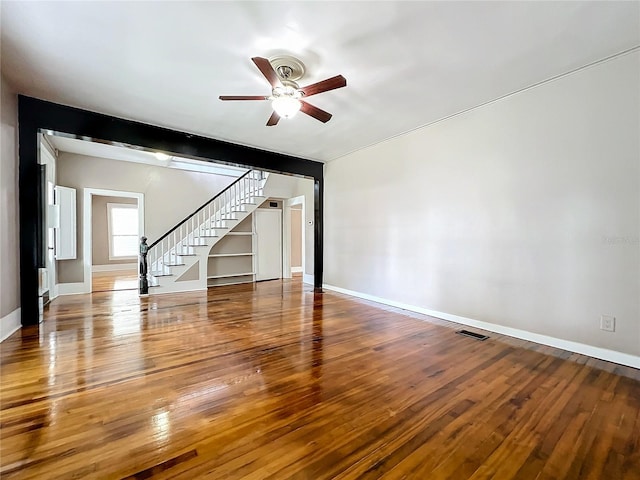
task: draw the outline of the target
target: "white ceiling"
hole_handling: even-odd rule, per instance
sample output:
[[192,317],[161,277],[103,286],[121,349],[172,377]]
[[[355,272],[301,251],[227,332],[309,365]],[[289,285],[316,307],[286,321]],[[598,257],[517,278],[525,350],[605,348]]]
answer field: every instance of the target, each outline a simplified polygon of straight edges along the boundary
[[[327,161],[640,45],[640,2],[328,2],[1,2],[2,73],[20,93],[127,118],[321,161]],[[271,89],[249,58],[286,52],[294,54],[306,64],[308,74],[298,83],[305,85],[342,73],[347,79],[348,87],[312,97],[309,102],[335,115],[325,125],[303,114],[272,127],[264,126],[271,112],[269,102],[220,102],[218,95],[269,95]]]

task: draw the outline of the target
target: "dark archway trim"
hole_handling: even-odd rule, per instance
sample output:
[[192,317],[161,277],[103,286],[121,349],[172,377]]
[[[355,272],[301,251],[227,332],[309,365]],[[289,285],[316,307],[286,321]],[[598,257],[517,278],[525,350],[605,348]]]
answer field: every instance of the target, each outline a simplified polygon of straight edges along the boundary
[[44,203],[41,169],[38,163],[38,132],[49,131],[72,136],[117,143],[235,165],[258,168],[272,172],[312,177],[314,181],[314,286],[317,291],[321,290],[323,267],[323,167],[322,163],[160,127],[58,104],[25,96],[18,96],[19,135],[19,193],[20,215],[20,273],[22,326],[33,325],[39,323],[38,290],[38,268],[44,265],[43,232],[42,224]]

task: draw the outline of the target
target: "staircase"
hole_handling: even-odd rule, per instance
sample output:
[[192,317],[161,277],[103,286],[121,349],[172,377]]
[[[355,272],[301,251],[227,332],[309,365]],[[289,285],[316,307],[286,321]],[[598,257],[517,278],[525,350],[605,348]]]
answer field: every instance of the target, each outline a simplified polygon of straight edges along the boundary
[[147,255],[149,294],[165,293],[207,289],[207,261],[209,252],[213,246],[232,230],[235,226],[254,211],[264,199],[264,189],[269,173],[258,170],[250,170],[194,213],[149,246]]

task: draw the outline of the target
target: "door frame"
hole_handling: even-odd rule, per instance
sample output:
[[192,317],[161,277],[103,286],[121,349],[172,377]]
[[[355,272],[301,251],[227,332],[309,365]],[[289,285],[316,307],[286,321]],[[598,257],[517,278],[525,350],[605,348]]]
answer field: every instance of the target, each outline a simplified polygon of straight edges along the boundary
[[105,189],[83,188],[83,230],[82,235],[83,241],[82,245],[83,257],[83,265],[84,279],[82,283],[82,292],[77,293],[91,293],[92,289],[92,204],[94,195],[101,196],[132,198],[137,199],[138,205],[138,213],[139,237],[144,235],[144,193],[113,190]]
[[[51,219],[48,217],[52,214],[51,210],[51,205],[56,205],[55,190],[57,183],[56,168],[57,170],[57,160],[55,154],[51,152],[42,135],[39,145],[39,161],[40,165],[44,165],[46,169],[46,187],[47,191],[43,193],[47,206],[44,212],[46,224],[44,239],[47,249],[45,261],[45,267],[47,271],[47,282],[49,294],[49,300],[55,299],[58,295],[57,278],[56,274],[55,243],[55,239],[53,245],[49,245],[49,236],[56,227],[51,227]],[[53,203],[49,204],[49,184],[52,183],[54,190],[53,197]]]
[[291,254],[291,207],[295,205],[302,205],[301,221],[302,263],[302,269],[303,277],[306,273],[306,253],[305,249],[306,239],[306,212],[305,195],[295,196],[284,201],[283,206],[283,278],[292,278],[291,267],[291,262],[290,258]]
[[[285,278],[283,269],[284,263],[284,241],[283,218],[283,210],[274,208],[259,208],[253,211],[254,231],[256,234],[256,248],[255,277],[256,281],[264,281],[258,278],[258,269],[260,258],[259,239],[259,233],[257,226],[258,221],[257,219],[260,214],[266,212],[275,212],[280,217],[280,226],[279,230],[280,240],[280,244],[279,253],[281,257],[279,264],[280,268],[280,279]],[[263,280],[273,280],[276,278],[271,278]]]

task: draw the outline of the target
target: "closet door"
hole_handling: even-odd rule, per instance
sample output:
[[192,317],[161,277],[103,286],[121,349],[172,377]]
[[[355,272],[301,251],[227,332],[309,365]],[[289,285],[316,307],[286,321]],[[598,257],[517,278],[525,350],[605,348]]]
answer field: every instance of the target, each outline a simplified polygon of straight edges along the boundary
[[256,281],[278,279],[282,278],[282,214],[281,210],[258,209],[254,211],[255,219],[256,248],[257,260]]

